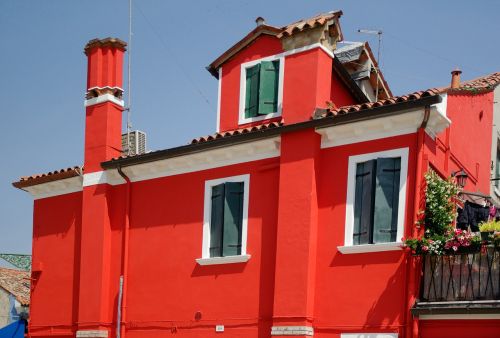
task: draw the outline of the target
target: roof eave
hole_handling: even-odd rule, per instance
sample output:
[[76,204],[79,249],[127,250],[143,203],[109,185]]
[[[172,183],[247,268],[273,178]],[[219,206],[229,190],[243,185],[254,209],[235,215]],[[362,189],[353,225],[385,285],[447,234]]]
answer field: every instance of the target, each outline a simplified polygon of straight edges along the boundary
[[356,100],[360,103],[365,103],[370,102],[369,98],[366,95],[359,87],[352,78],[338,58],[334,56],[333,61],[333,68],[344,84],[349,90]]
[[351,123],[381,117],[400,114],[406,110],[434,104],[441,102],[441,97],[438,95],[432,95],[409,101],[403,102],[361,110],[355,113],[347,114],[307,121],[289,125],[242,134],[235,135],[206,142],[191,144],[127,158],[121,158],[114,160],[103,162],[100,165],[105,169],[115,169],[121,167],[125,167],[170,158],[201,152],[206,150],[220,148],[232,145],[246,143],[258,139],[273,137],[288,132],[310,128],[325,128],[330,126]]
[[251,43],[261,35],[265,34],[268,35],[275,36],[281,32],[281,29],[276,27],[264,24],[255,28],[242,39],[235,44],[231,47],[225,52],[216,59],[208,66],[206,68],[214,77],[218,78],[218,69],[221,65],[227,61],[240,51]]

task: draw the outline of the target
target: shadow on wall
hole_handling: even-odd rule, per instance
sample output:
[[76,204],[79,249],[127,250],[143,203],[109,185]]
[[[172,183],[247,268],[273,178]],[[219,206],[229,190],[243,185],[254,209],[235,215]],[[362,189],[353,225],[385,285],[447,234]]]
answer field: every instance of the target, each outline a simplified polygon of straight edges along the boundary
[[[385,288],[369,310],[365,321],[367,325],[375,325],[378,323],[388,326],[392,326],[396,324],[403,324],[404,318],[400,318],[402,313],[406,312],[405,303],[405,288],[407,287],[405,277],[405,260],[403,260],[393,275],[388,280]],[[397,302],[401,304],[398,304],[403,311],[386,311],[393,306]],[[399,297],[394,298],[395,290],[401,290]]]
[[[378,252],[359,254],[341,254],[338,251],[331,262],[330,266],[340,268],[343,272],[344,276],[342,280],[349,280],[347,274],[364,281],[360,284],[364,286],[362,290],[356,289],[355,284],[346,288],[353,290],[345,292],[354,295],[358,294],[350,306],[358,309],[359,317],[359,326],[375,329],[394,329],[400,325],[404,319],[400,316],[405,306],[405,255],[402,251],[389,251],[385,252]],[[367,313],[365,319],[363,319],[363,313]]]

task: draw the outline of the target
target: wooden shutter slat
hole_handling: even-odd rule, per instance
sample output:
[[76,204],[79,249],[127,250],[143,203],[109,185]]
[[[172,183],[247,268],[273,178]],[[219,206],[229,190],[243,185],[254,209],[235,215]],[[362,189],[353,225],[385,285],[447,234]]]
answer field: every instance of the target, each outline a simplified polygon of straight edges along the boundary
[[254,66],[246,69],[246,81],[245,104],[245,117],[248,118],[255,117],[258,115],[259,103],[259,95],[260,69],[262,65],[258,64]]
[[225,188],[224,219],[223,242],[223,256],[241,255],[242,231],[243,205],[243,196],[244,182],[227,182]]
[[354,202],[354,221],[353,244],[357,245],[370,243],[372,226],[373,200],[373,189],[374,185],[373,183],[375,171],[375,161],[373,160],[357,164],[356,171],[355,204]]
[[224,215],[224,184],[220,184],[212,187],[211,204],[210,236],[210,247],[209,249],[210,257],[218,257],[222,256],[222,235]]
[[374,221],[373,223],[374,243],[383,243],[396,241],[397,227],[397,219],[399,199],[400,165],[401,158],[379,158],[377,161],[376,188],[375,189],[375,200]]
[[272,113],[277,112],[277,104],[279,72],[279,60],[273,61],[265,61],[261,62],[260,74],[259,95],[259,102],[258,115],[266,115]]

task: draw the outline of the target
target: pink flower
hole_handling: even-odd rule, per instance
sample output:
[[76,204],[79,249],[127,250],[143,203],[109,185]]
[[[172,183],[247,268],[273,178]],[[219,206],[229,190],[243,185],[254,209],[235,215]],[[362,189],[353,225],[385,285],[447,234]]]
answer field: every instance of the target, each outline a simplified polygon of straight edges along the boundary
[[455,245],[451,248],[455,251],[459,250],[457,249],[459,248]]
[[422,249],[422,251],[427,252],[428,250],[428,246],[423,246]]

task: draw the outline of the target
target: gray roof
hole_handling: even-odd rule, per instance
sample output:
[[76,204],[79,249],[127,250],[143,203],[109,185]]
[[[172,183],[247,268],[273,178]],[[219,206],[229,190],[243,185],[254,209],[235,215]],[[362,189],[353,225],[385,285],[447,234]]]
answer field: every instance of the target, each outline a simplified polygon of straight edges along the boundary
[[334,51],[335,56],[343,63],[354,61],[359,59],[364,49],[364,43],[362,42],[354,42],[352,43],[344,43],[344,45],[340,47],[335,50]]

